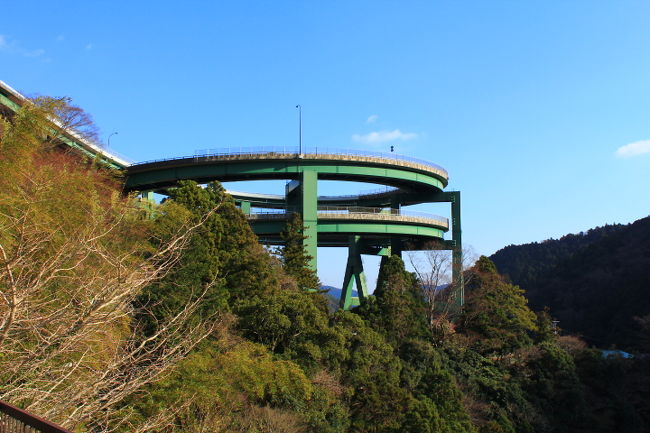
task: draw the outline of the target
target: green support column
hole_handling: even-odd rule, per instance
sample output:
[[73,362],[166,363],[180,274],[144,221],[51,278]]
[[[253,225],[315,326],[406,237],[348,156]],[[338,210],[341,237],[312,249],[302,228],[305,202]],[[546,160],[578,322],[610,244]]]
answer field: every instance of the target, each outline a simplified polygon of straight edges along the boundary
[[285,197],[287,209],[288,212],[300,212],[301,206],[302,197],[301,190],[301,182],[294,180],[286,184],[285,189]]
[[455,191],[450,193],[451,197],[452,235],[454,246],[452,252],[452,276],[454,284],[456,288],[456,305],[458,309],[462,308],[464,301],[463,263],[462,241],[461,224],[461,202],[460,191]]
[[303,242],[306,252],[311,258],[309,265],[312,270],[317,270],[317,217],[317,179],[318,175],[316,171],[310,170],[303,170],[301,178],[301,194],[302,216],[304,227],[303,233],[306,237]]
[[[369,295],[360,252],[361,250],[361,236],[350,236],[349,245],[349,251],[348,258],[340,302],[339,304],[342,309],[347,310],[354,306],[360,305],[360,302],[366,301]],[[354,286],[355,282],[359,297],[353,297],[352,293]]]
[[399,197],[397,195],[393,195],[390,199],[390,203],[391,209],[399,210],[401,206]]
[[240,202],[240,208],[242,212],[246,215],[250,215],[251,213],[251,202],[249,201],[244,201],[244,200]]
[[390,245],[391,251],[391,255],[396,255],[400,256],[400,259],[402,257],[403,245],[401,238],[398,236],[391,236],[390,243],[392,244]]
[[153,203],[155,202],[154,193],[153,191],[146,191],[141,193],[141,197],[145,200],[151,203]]
[[[380,264],[379,267],[379,271],[378,275],[382,275],[382,271],[383,271],[391,254],[390,255],[390,250],[389,253],[386,255],[381,256]],[[378,283],[380,282],[378,277],[377,282],[377,283],[375,287],[375,291],[376,291],[380,288],[379,287]]]
[[[401,239],[397,236],[390,236],[390,251],[389,255],[398,255],[402,257],[403,244]],[[390,207],[389,212],[400,212],[400,201],[396,194],[390,197]],[[384,264],[385,259],[383,256],[381,264]]]
[[353,280],[354,269],[353,262],[350,255],[348,257],[342,290],[341,297],[339,301],[339,305],[341,309],[345,310],[349,310],[351,307],[359,305],[359,299],[352,296],[352,292],[354,287],[354,278]]
[[464,294],[463,263],[462,241],[461,222],[461,196],[460,191],[440,192],[430,199],[434,202],[451,202],[451,217],[452,240],[444,242],[452,251],[452,277],[453,283],[456,289],[455,300],[455,306],[459,312],[464,304]]
[[142,207],[146,212],[148,218],[153,218],[154,214],[154,209],[156,204],[155,202],[154,191],[143,191],[140,195],[140,202]]

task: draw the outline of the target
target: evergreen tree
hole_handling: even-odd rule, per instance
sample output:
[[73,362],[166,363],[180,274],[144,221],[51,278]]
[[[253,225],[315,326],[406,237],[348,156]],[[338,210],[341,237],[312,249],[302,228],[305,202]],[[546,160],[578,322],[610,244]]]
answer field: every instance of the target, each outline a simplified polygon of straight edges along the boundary
[[309,268],[309,262],[312,258],[306,251],[303,241],[307,238],[303,235],[304,226],[300,214],[294,212],[287,223],[285,230],[281,233],[281,237],[284,242],[284,247],[279,250],[280,256],[286,273],[294,278],[302,290],[316,291],[320,289],[320,281],[315,270]]
[[369,301],[354,311],[366,320],[370,326],[382,334],[393,347],[402,367],[400,374],[400,385],[405,395],[405,403],[404,417],[400,419],[401,431],[418,432],[446,432],[450,433],[474,431],[467,413],[462,404],[462,394],[450,372],[444,370],[441,361],[441,354],[432,346],[431,337],[426,322],[426,310],[421,290],[413,274],[407,272],[400,256],[394,255],[385,260],[379,274],[377,289]]
[[398,255],[391,255],[382,265],[378,278],[377,288],[369,301],[355,310],[359,314],[373,326],[385,335],[387,339],[397,347],[403,342],[409,339],[427,338],[428,334],[426,323],[425,305],[415,277],[405,269],[404,263]]
[[164,240],[181,225],[202,223],[179,262],[166,277],[143,292],[140,302],[149,306],[156,318],[144,332],[155,332],[155,322],[173,317],[188,300],[203,296],[203,303],[196,320],[229,310],[246,298],[279,286],[279,274],[273,260],[259,244],[246,219],[220,184],[212,183],[203,188],[193,181],[182,181],[177,188],[171,189],[169,197],[161,206],[155,224],[158,238]]
[[528,307],[522,290],[518,287],[508,283],[499,275],[493,262],[482,255],[470,271],[473,275],[466,289],[468,295],[460,325],[460,329],[473,335],[475,339],[475,348],[481,352],[503,354],[532,344],[531,333],[536,330],[536,316]]

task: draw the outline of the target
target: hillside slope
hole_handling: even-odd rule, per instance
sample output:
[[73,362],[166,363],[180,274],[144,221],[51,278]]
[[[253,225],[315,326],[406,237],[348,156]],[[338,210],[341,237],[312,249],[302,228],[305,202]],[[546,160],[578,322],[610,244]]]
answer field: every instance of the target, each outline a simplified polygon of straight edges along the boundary
[[558,240],[507,247],[497,252],[491,257],[499,270],[522,288],[533,309],[538,310],[548,306],[553,316],[560,320],[560,327],[570,332],[581,334],[591,343],[601,347],[617,347],[630,350],[640,349],[637,336],[638,328],[635,318],[650,314],[650,221],[648,217],[627,225],[606,226],[575,235],[568,235]]

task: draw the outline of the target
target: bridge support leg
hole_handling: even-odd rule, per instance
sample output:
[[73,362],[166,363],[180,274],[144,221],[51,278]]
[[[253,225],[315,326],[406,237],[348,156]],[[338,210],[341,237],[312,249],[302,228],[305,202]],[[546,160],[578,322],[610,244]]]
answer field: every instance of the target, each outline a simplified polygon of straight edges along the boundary
[[452,280],[455,291],[454,298],[454,302],[457,312],[459,313],[464,303],[463,257],[461,223],[461,195],[460,191],[451,191],[449,192],[442,192],[432,197],[432,202],[447,202],[451,203],[451,217],[452,240],[444,241],[448,249],[452,250]]
[[238,204],[240,204],[240,208],[242,212],[246,215],[250,215],[251,213],[251,202],[249,201],[243,200]]
[[152,191],[146,191],[141,193],[141,196],[143,199],[153,203],[154,201],[155,203],[154,192]]
[[464,303],[463,259],[461,225],[461,206],[460,191],[450,192],[451,198],[452,236],[454,243],[452,253],[452,277],[455,289],[455,303],[459,312]]
[[[366,301],[369,295],[360,252],[360,236],[350,236],[349,243],[349,251],[348,258],[340,302],[339,303],[341,309],[348,310],[354,306],[360,305],[360,302]],[[353,297],[352,294],[355,282],[359,297]]]
[[156,204],[155,202],[154,191],[143,191],[140,195],[140,201],[141,207],[146,211],[147,218],[152,219],[154,215],[154,209]]
[[403,245],[402,240],[397,236],[392,236],[391,239],[390,244],[391,242],[390,249],[390,255],[396,255],[400,256],[400,259],[402,257]]
[[310,269],[317,271],[317,179],[317,171],[303,170],[301,178],[301,192],[302,216],[304,228],[303,235],[306,236],[303,242],[306,252],[311,258],[309,262]]

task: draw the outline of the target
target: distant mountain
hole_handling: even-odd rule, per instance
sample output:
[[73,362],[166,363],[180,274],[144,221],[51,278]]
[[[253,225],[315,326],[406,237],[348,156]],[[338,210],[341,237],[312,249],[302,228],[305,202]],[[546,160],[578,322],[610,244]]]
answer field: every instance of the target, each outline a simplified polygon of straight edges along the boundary
[[500,273],[510,278],[512,282],[526,288],[534,283],[539,278],[560,263],[573,255],[577,252],[609,235],[615,234],[626,226],[618,224],[600,227],[576,234],[569,234],[557,239],[552,239],[520,245],[510,245],[498,251],[490,257],[497,267]]
[[560,320],[560,327],[570,332],[581,334],[591,343],[603,348],[615,347],[632,350],[639,348],[638,328],[635,318],[650,315],[650,216],[628,225],[615,225],[596,228],[583,233],[568,235],[556,240],[506,247],[491,256],[499,271],[524,290],[532,308],[538,311],[548,305],[553,316]]
[[[338,309],[339,305],[339,301],[342,293],[342,289],[333,286],[321,285],[321,290],[327,290],[326,294],[332,302],[330,303],[333,310]],[[358,297],[358,292],[353,289],[352,294],[353,297]]]

